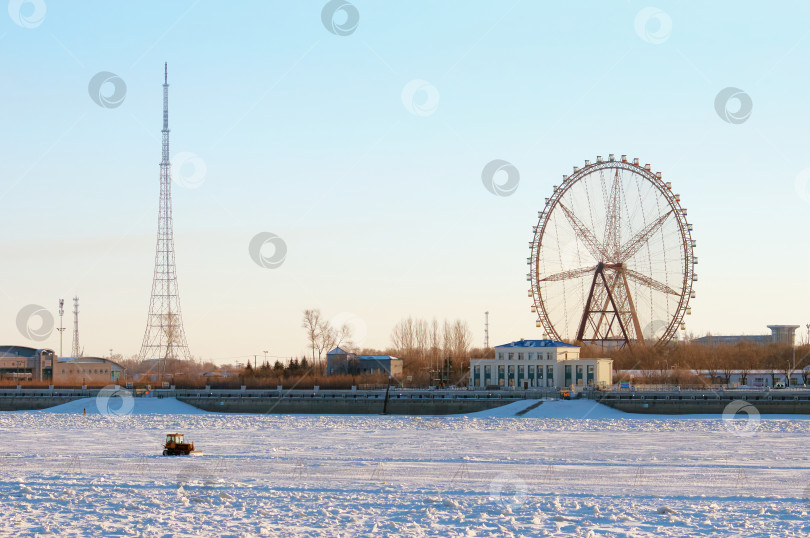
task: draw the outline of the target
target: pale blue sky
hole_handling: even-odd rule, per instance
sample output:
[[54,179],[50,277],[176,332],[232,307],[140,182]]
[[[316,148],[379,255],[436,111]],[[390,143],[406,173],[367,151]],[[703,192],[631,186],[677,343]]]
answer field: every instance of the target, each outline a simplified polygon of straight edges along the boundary
[[[479,345],[483,342],[483,312],[489,310],[491,344],[538,336],[525,277],[531,229],[553,185],[576,164],[609,153],[635,155],[672,181],[695,227],[699,274],[689,331],[766,333],[766,323],[810,323],[805,228],[810,212],[810,189],[800,174],[807,168],[810,6],[798,1],[746,6],[733,2],[656,2],[672,23],[661,44],[636,32],[635,19],[647,2],[353,1],[361,18],[355,32],[343,37],[328,32],[321,21],[322,0],[287,2],[73,2],[45,0],[45,18],[36,19],[32,4],[22,5],[31,29],[0,12],[0,53],[6,76],[0,81],[3,141],[0,157],[0,198],[4,218],[0,272],[0,336],[3,343],[58,347],[58,332],[39,344],[19,335],[15,322],[20,308],[37,303],[56,311],[57,298],[81,297],[81,340],[87,354],[138,353],[145,326],[153,266],[157,215],[163,61],[169,61],[171,153],[191,152],[206,164],[205,178],[196,188],[173,185],[177,265],[188,340],[192,355],[225,360],[270,350],[272,355],[302,354],[306,346],[300,319],[303,308],[319,307],[328,318],[349,311],[367,326],[366,346],[386,347],[391,327],[403,316],[466,318]],[[482,186],[481,168],[492,159],[506,159],[520,170],[521,183],[513,196],[496,197]],[[281,236],[289,247],[286,261],[277,269],[260,268],[247,254],[251,237],[264,230]],[[127,85],[126,98],[118,108],[101,108],[88,96],[88,82],[99,71],[115,72]],[[738,87],[752,97],[753,111],[744,124],[725,123],[714,110],[715,95],[728,86]],[[409,113],[400,94],[416,78],[435,86],[439,104],[426,117]]]

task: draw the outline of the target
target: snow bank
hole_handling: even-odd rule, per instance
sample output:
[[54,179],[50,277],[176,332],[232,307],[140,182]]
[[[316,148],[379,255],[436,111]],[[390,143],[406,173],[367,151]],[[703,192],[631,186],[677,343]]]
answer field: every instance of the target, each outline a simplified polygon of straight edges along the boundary
[[38,413],[83,414],[85,409],[88,414],[123,415],[172,415],[176,414],[193,415],[208,414],[207,412],[173,398],[138,398],[114,396],[110,398],[84,398],[39,411]]
[[569,419],[577,418],[582,419],[602,419],[629,418],[630,414],[609,407],[591,400],[522,400],[500,407],[467,415],[474,417],[486,417],[503,418],[507,417],[540,418]]

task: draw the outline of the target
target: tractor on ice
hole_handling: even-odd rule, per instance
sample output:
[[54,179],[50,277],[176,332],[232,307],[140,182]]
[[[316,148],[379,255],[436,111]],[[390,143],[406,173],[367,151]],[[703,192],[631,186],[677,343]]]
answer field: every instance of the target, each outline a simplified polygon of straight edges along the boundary
[[194,443],[186,443],[184,440],[184,434],[167,434],[166,441],[164,445],[163,456],[184,455],[198,455],[202,452],[194,449]]

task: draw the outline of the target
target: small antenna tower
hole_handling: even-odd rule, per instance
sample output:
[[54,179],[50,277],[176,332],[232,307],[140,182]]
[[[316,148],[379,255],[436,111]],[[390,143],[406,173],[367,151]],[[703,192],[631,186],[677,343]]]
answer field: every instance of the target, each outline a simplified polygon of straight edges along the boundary
[[489,349],[489,328],[488,317],[489,313],[487,310],[485,313],[485,349]]
[[73,315],[74,313],[74,331],[73,335],[72,356],[74,358],[78,358],[81,356],[81,352],[79,344],[79,323],[78,319],[79,311],[79,299],[77,296],[73,298],[74,306]]
[[60,335],[60,345],[59,356],[63,356],[63,333],[65,329],[63,325],[64,305],[64,299],[59,299],[59,309],[58,311],[60,319],[60,326],[57,330],[59,331]]

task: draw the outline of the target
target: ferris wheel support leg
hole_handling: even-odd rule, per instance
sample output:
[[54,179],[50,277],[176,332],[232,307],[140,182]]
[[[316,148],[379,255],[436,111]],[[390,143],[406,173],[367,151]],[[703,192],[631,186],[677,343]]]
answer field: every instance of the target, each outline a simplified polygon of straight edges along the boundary
[[639,343],[643,343],[644,339],[639,321],[630,292],[630,289],[626,274],[624,270],[620,268],[621,277],[622,277],[632,321],[635,330],[636,340]]
[[584,342],[584,335],[587,322],[589,317],[591,305],[593,299],[593,295],[597,280],[602,270],[602,264],[600,263],[595,270],[593,279],[583,313],[580,325],[577,334],[577,341]]

